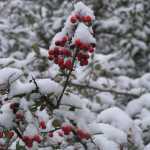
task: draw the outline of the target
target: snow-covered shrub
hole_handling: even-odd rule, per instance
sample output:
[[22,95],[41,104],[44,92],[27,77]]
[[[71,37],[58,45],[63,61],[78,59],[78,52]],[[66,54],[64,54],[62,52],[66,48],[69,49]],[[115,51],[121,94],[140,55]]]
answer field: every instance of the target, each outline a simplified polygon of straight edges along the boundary
[[[22,150],[26,149],[41,150],[65,149],[72,150],[149,150],[150,136],[149,132],[150,118],[149,94],[150,88],[149,83],[150,79],[148,65],[141,67],[139,62],[145,63],[149,58],[148,50],[149,46],[148,41],[149,29],[148,20],[143,27],[142,21],[149,17],[147,12],[149,4],[147,1],[118,0],[114,1],[102,0],[87,0],[86,3],[93,7],[96,15],[96,20],[92,10],[79,0],[67,1],[52,0],[36,1],[17,0],[9,1],[0,2],[0,8],[3,8],[0,14],[0,71],[0,149]],[[92,27],[96,27],[96,34]],[[48,50],[49,41],[51,43]],[[146,6],[144,10],[142,6]],[[134,19],[138,20],[135,23]],[[62,9],[67,7],[69,9]]]

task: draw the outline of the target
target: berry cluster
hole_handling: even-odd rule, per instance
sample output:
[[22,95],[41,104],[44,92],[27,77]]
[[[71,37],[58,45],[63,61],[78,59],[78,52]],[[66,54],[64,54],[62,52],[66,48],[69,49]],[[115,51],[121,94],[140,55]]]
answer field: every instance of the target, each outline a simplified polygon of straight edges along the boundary
[[40,135],[35,135],[33,136],[23,136],[22,139],[24,143],[25,143],[27,147],[31,148],[33,144],[33,142],[35,142],[40,143],[42,140]]
[[79,50],[77,57],[78,61],[79,61],[81,66],[89,65],[88,64],[88,60],[90,56],[89,53],[93,53],[94,51],[94,49],[95,45],[93,44],[87,44],[80,41],[80,39],[76,39],[75,41],[75,45]]
[[50,49],[48,55],[49,53],[49,60],[53,60],[55,64],[58,64],[61,69],[66,69],[71,70],[73,67],[72,61],[71,56],[72,58],[72,52],[67,48],[65,46],[69,39],[68,36],[64,36],[61,40],[57,40],[55,43],[56,47],[55,47],[52,49]]
[[10,139],[14,136],[14,132],[11,130],[7,131],[0,131],[0,138],[5,138],[3,137]]
[[72,133],[76,136],[81,140],[85,139],[89,139],[91,137],[89,133],[86,132],[79,128],[69,125],[66,125],[62,127],[61,130],[60,132],[59,130],[59,134],[60,136],[69,135],[71,133]]
[[92,20],[91,16],[87,15],[88,16],[81,16],[78,14],[70,17],[70,21],[73,25],[74,24],[78,22],[83,22],[87,24],[89,24],[93,21]]
[[[49,60],[53,60],[55,64],[59,65],[59,66],[62,70],[66,69],[67,70],[72,70],[73,68],[74,63],[73,60],[73,50],[70,50],[70,48],[76,49],[78,49],[78,53],[77,58],[74,58],[79,61],[80,65],[83,66],[88,65],[88,60],[90,56],[89,53],[93,53],[94,52],[95,44],[85,43],[81,42],[81,41],[79,38],[74,41],[76,42],[73,43],[71,42],[73,33],[70,37],[70,35],[68,32],[67,34],[60,38],[55,41],[55,45],[54,47],[49,49],[48,56],[49,54]],[[87,25],[90,25],[92,22],[92,17],[88,15],[82,16],[80,14],[76,14],[69,17],[69,20],[73,27],[73,29],[77,29],[76,28],[77,23],[82,22]],[[75,33],[75,30],[71,31]],[[68,47],[69,47],[69,48],[65,48]],[[70,46],[69,45],[70,43]]]

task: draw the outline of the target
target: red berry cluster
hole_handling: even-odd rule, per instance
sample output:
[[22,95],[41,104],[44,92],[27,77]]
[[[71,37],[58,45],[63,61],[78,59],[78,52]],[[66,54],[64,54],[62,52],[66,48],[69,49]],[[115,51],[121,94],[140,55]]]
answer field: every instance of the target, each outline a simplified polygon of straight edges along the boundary
[[[73,68],[73,60],[72,51],[69,51],[71,50],[65,47],[67,47],[67,43],[69,44],[68,40],[69,41],[71,41],[71,38],[70,38],[66,35],[60,39],[56,41],[55,42],[55,47],[51,49],[50,48],[48,53],[49,57],[49,60],[53,60],[55,64],[59,65],[59,66],[62,70],[66,69],[67,70],[72,70]],[[95,44],[83,43],[80,39],[76,39],[74,44],[70,46],[75,47],[79,50],[79,52],[76,59],[78,60],[81,66],[83,66],[88,65],[89,53],[93,53],[94,51]],[[79,14],[76,14],[70,17],[70,21],[73,25],[78,22],[82,22],[89,25],[92,23],[92,17],[88,15],[83,16]]]
[[52,49],[49,49],[49,53],[48,51],[49,56],[49,60],[53,60],[55,64],[58,64],[61,69],[65,69],[70,70],[73,68],[72,59],[71,60],[72,54],[72,53],[69,49],[65,48],[65,45],[68,40],[68,36],[65,36],[61,39],[63,40],[57,41],[55,43],[56,47]]
[[4,138],[3,137],[10,139],[14,136],[14,132],[11,130],[7,131],[3,132],[5,131],[0,131],[0,138]]
[[81,67],[82,66],[88,65],[89,53],[93,53],[94,51],[94,49],[95,45],[93,44],[87,44],[80,41],[80,39],[76,39],[75,41],[75,45],[79,50],[79,54],[78,52],[77,58],[80,63]]
[[31,148],[33,144],[33,142],[35,142],[40,143],[42,140],[40,135],[36,135],[32,136],[23,136],[22,139],[26,145],[27,147]]
[[60,133],[59,135],[61,136],[65,135],[69,135],[72,131],[80,140],[86,139],[89,139],[91,137],[89,133],[86,132],[79,128],[74,127],[70,125],[66,125],[61,128],[62,132],[60,130],[59,134]]
[[70,22],[73,24],[77,23],[79,20],[81,22],[82,20],[82,22],[90,24],[92,21],[92,20],[91,16],[87,15],[88,16],[83,16],[76,14],[78,15],[71,16],[70,18]]

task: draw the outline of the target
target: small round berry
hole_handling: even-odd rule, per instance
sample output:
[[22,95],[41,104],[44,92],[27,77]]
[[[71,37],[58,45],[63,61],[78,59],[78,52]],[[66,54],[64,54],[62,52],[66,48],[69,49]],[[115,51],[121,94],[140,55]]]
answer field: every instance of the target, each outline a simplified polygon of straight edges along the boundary
[[84,50],[88,49],[88,45],[83,43],[81,44],[80,45],[80,49],[86,49]]
[[39,125],[41,129],[46,129],[46,125],[44,121],[40,121],[40,124]]
[[77,20],[76,16],[72,16],[70,19],[71,23],[75,24],[77,21]]
[[54,55],[54,50],[49,50],[48,53],[50,55]]
[[91,23],[92,19],[91,16],[83,16],[82,18],[83,22]]
[[62,42],[60,41],[56,41],[55,44],[57,46],[61,46],[62,44]]
[[41,137],[38,135],[34,135],[33,140],[37,142],[38,143],[42,142],[41,141]]
[[80,63],[81,67],[82,66],[88,65],[88,60],[86,59],[82,59]]
[[54,49],[54,55],[57,56],[59,55],[59,49],[60,48],[56,47]]
[[58,59],[58,65],[60,65],[60,66],[64,64],[64,58],[60,57]]
[[64,36],[62,39],[62,40],[65,44],[68,40],[69,39],[68,36]]
[[81,130],[82,129],[77,129],[77,133],[76,131],[78,137],[82,140],[83,139],[89,139],[90,138],[90,134]]
[[71,56],[71,51],[70,51],[66,49],[64,49],[63,52],[64,56],[69,57]]
[[54,59],[54,63],[57,64],[58,64],[58,57],[55,57]]
[[24,116],[22,112],[17,112],[16,115],[16,119],[21,120],[23,120]]
[[88,50],[91,54],[92,53],[94,52],[94,48],[93,47],[89,47]]
[[70,134],[70,133],[72,130],[73,129],[72,126],[68,125],[65,126],[64,127],[63,125],[62,130],[66,136],[67,135]]
[[68,59],[65,63],[65,68],[69,70],[72,70],[73,68],[72,60],[70,59]]
[[53,55],[49,55],[48,58],[49,60],[53,60],[54,58],[54,56]]
[[13,110],[19,107],[19,103],[13,102],[15,103],[11,103],[10,106],[10,108]]
[[78,14],[76,14],[76,18],[80,21],[81,20],[81,16]]
[[75,45],[76,47],[80,47],[82,43],[81,43],[80,39],[76,39],[75,41]]
[[49,137],[53,137],[53,132],[49,132],[48,135]]
[[95,43],[91,43],[91,45],[94,49],[96,46],[96,44]]
[[59,64],[60,69],[64,70],[65,68],[65,64],[61,64],[60,66]]
[[29,136],[23,136],[22,141],[23,139],[24,144],[25,143],[28,148],[31,148],[33,144],[33,138]]

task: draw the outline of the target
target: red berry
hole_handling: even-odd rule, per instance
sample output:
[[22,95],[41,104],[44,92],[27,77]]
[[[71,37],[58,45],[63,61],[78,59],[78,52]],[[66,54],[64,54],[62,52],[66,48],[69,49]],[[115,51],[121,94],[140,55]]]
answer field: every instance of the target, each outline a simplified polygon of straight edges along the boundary
[[31,148],[33,144],[33,138],[28,136],[23,136],[23,138],[22,139],[27,146],[27,147]]
[[16,115],[16,119],[21,120],[23,120],[24,116],[22,112],[17,112]]
[[73,130],[72,126],[68,125],[62,127],[62,130],[66,136],[67,135],[72,131],[72,128]]
[[81,20],[81,18],[79,14],[76,14],[76,18],[79,20]]
[[62,40],[65,44],[68,40],[68,36],[64,36]]
[[90,23],[92,20],[91,16],[83,16],[82,18],[83,22],[85,22]]
[[54,59],[54,63],[57,64],[58,64],[58,58],[56,56]]
[[62,44],[62,42],[60,41],[56,41],[55,44],[57,46],[61,46]]
[[82,66],[88,65],[88,60],[86,59],[82,59],[80,63],[81,67]]
[[54,56],[53,55],[49,55],[48,58],[49,60],[53,60],[54,58]]
[[76,39],[75,41],[75,45],[76,47],[80,47],[82,43],[81,43],[80,39]]
[[64,64],[64,59],[61,57],[58,58],[58,63],[60,66]]
[[16,102],[10,104],[10,108],[13,110],[19,107],[19,103],[14,103]]
[[3,136],[3,131],[0,131],[0,138],[4,137]]
[[54,50],[49,50],[48,53],[50,55],[54,55]]
[[80,49],[87,49],[88,47],[88,45],[83,43],[81,44],[80,45]]
[[67,50],[68,49],[63,49],[63,52],[64,56],[70,57],[71,55],[71,51]]
[[73,60],[69,59],[65,62],[65,68],[69,70],[73,69],[73,66],[72,61]]
[[29,140],[29,136],[23,136],[22,139],[25,143],[26,142]]
[[46,129],[46,125],[44,121],[41,121],[39,126],[41,127],[39,128]]
[[61,64],[61,65],[58,66],[63,70],[65,69],[65,64]]
[[90,138],[90,134],[81,130],[82,129],[77,129],[77,135],[81,140],[84,139],[89,139]]
[[87,59],[90,57],[89,54],[84,54],[83,57]]
[[33,144],[33,141],[28,141],[26,144],[28,148],[32,148]]
[[96,44],[95,43],[91,43],[91,45],[94,49],[96,46]]
[[81,61],[82,57],[82,53],[79,53],[77,56],[78,60]]
[[94,52],[94,48],[93,47],[89,47],[88,50],[91,54],[92,53]]
[[73,23],[73,24],[77,22],[77,20],[76,16],[72,16],[70,19],[71,23]]
[[59,49],[60,48],[56,47],[54,49],[54,55],[57,56],[59,55]]
[[33,140],[37,142],[38,143],[42,142],[41,141],[41,137],[38,135],[34,135]]
[[53,132],[49,132],[48,135],[49,137],[53,137]]
[[14,136],[14,132],[12,131],[7,131],[5,134],[6,137],[10,139]]

